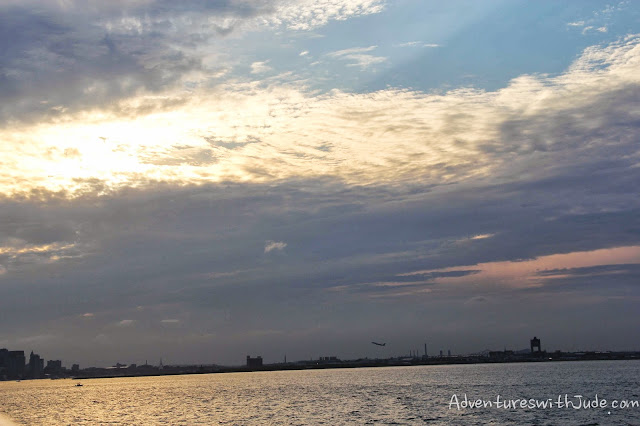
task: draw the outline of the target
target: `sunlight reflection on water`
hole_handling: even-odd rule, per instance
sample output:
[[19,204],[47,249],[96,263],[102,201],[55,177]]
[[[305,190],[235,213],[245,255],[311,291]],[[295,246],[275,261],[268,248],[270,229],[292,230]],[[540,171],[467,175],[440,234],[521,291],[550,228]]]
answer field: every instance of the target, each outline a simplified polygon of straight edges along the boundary
[[20,424],[217,424],[401,424],[573,424],[640,424],[640,409],[524,409],[508,410],[495,408],[449,409],[453,393],[462,398],[465,393],[471,399],[495,400],[497,394],[504,398],[548,399],[567,394],[571,397],[578,394],[591,398],[598,394],[598,398],[640,400],[640,361],[596,361],[584,362],[463,365],[265,372],[83,380],[84,387],[75,387],[76,380],[43,380],[0,383],[0,410]]

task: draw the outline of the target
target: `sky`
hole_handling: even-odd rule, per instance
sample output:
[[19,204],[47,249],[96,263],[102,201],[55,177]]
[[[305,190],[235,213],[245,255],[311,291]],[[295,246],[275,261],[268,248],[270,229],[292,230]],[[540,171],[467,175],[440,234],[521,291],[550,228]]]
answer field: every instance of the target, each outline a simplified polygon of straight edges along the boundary
[[428,346],[429,355],[526,348],[535,334],[546,350],[639,350],[640,319],[640,4],[633,2],[574,1],[288,0],[0,0],[0,348],[19,349],[87,367],[119,363],[241,364],[247,355],[262,355],[266,362],[336,356],[345,359],[402,355]]

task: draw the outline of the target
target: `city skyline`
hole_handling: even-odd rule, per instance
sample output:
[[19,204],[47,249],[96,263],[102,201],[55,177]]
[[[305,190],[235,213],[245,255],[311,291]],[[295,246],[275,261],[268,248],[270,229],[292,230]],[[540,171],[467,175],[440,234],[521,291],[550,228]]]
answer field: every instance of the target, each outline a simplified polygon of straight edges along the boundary
[[354,368],[366,366],[431,365],[457,363],[474,364],[478,363],[503,362],[577,361],[584,360],[637,360],[640,355],[640,351],[581,351],[571,352],[544,347],[538,337],[534,336],[529,342],[529,348],[515,349],[505,347],[501,350],[491,350],[487,349],[473,353],[453,353],[450,349],[428,352],[427,343],[423,343],[423,349],[411,348],[405,351],[400,348],[391,348],[381,351],[381,347],[386,347],[386,343],[370,342],[379,348],[373,356],[362,355],[353,359],[345,359],[337,355],[311,357],[307,359],[287,359],[286,353],[282,359],[263,359],[262,355],[246,355],[244,364],[238,363],[224,365],[211,360],[205,363],[193,364],[168,363],[160,357],[157,366],[145,359],[143,363],[117,361],[108,365],[92,365],[81,368],[79,364],[70,364],[70,369],[63,360],[47,360],[31,351],[28,361],[24,350],[10,350],[0,347],[0,380],[44,379],[102,377],[110,377],[121,375],[193,374],[282,369],[301,367],[306,368]]
[[[522,347],[522,336],[544,336],[544,346],[565,351],[638,351],[640,255],[640,105],[640,5],[632,2],[579,2],[364,0],[92,1],[0,0],[0,141],[0,348],[22,348],[85,366],[149,359],[154,354],[175,364],[242,363],[246,354],[260,354],[266,361],[332,355],[353,359],[391,348],[420,349],[425,339],[433,349],[462,353]],[[386,349],[372,347],[371,342],[387,342]]]

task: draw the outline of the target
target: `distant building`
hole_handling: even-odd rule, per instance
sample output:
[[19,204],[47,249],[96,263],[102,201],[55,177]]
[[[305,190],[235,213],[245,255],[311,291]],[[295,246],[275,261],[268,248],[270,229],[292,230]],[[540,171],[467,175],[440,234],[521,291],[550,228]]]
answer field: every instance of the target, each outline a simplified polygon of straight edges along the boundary
[[531,353],[534,353],[534,348],[537,348],[537,352],[539,353],[542,352],[541,349],[541,340],[534,336],[534,338],[530,340],[531,348]]
[[62,361],[60,360],[48,360],[46,366],[43,371],[47,374],[56,376],[61,374],[62,373],[63,373]]
[[30,355],[28,367],[29,373],[29,377],[33,379],[38,379],[44,377],[44,360],[38,355],[33,353],[33,350]]
[[336,357],[338,356],[328,356],[322,357],[323,356],[319,357],[319,362],[324,363],[333,362],[337,362],[341,361]]
[[253,358],[248,355],[247,354],[246,361],[246,366],[250,368],[255,368],[262,367],[263,365],[263,361],[261,356],[256,356],[258,357]]
[[8,360],[7,375],[9,379],[20,379],[24,378],[25,368],[25,358],[24,351],[8,351]]
[[9,351],[6,349],[0,349],[0,380],[4,380],[8,379],[7,374],[9,359]]
[[73,364],[71,368],[71,370],[74,374],[75,373],[79,372],[80,369],[79,364]]

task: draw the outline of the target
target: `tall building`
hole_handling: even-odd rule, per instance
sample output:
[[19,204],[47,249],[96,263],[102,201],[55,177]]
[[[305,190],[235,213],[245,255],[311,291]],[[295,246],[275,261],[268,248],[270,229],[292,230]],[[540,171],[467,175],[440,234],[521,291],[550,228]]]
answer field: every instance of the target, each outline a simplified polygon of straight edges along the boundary
[[24,351],[8,351],[8,362],[7,375],[9,379],[20,379],[24,378],[25,370],[25,358]]
[[33,379],[38,379],[44,377],[44,360],[38,355],[33,353],[33,350],[30,355],[29,363],[28,368],[29,377]]
[[253,358],[248,355],[247,354],[246,361],[246,366],[250,368],[255,368],[264,366],[263,365],[263,361],[261,356],[256,356],[258,357]]
[[6,349],[0,349],[0,380],[5,380],[9,377],[7,377],[7,373],[9,361],[9,351]]

